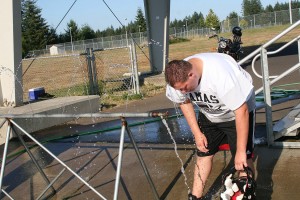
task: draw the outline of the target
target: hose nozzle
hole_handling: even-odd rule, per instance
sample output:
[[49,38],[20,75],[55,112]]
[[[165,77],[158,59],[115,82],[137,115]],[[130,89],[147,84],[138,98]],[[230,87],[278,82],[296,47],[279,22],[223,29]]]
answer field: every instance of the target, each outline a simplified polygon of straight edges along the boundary
[[151,117],[160,117],[164,118],[168,117],[168,112],[163,113],[161,112],[151,112]]

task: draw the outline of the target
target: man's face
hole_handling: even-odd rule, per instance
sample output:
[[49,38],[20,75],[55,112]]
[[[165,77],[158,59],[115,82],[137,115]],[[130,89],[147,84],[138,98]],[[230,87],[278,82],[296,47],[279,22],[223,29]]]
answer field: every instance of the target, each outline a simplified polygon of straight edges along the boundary
[[188,80],[184,82],[178,82],[174,84],[174,88],[177,90],[181,91],[183,94],[188,93],[194,91],[197,87],[199,83],[199,79],[196,75],[195,73],[191,72],[188,75]]

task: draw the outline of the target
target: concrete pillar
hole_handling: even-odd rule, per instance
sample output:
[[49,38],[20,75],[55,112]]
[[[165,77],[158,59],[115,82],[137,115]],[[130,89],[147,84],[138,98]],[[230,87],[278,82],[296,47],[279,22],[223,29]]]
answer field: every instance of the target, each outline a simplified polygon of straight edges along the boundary
[[165,66],[168,61],[169,44],[169,38],[170,4],[170,0],[144,0],[145,12],[147,25],[148,37],[149,47],[149,51],[151,63],[151,71],[161,73],[159,72],[164,72]]
[[21,0],[1,0],[0,5],[0,11],[1,15],[0,20],[0,106],[18,106],[23,104],[22,77],[22,67],[21,63],[22,59],[21,27]]

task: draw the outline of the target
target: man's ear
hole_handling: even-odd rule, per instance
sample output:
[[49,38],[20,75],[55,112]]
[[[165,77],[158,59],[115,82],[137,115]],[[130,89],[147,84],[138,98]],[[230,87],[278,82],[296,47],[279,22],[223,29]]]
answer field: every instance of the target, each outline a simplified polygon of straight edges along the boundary
[[192,77],[193,76],[193,72],[189,72],[188,75],[188,77]]

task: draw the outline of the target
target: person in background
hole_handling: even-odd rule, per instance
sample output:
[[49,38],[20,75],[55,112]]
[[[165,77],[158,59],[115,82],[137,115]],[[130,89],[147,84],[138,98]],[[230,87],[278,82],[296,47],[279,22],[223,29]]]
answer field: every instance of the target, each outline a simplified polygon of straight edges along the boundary
[[[174,60],[169,62],[165,69],[166,91],[166,96],[172,101],[180,105],[180,107],[193,134],[196,145],[197,155],[194,171],[194,176],[192,193],[188,195],[188,200],[197,200],[202,199],[205,184],[211,171],[213,162],[213,156],[218,152],[220,144],[229,143],[231,153],[234,160],[234,167],[238,170],[244,171],[244,167],[249,166],[254,171],[252,156],[253,154],[253,142],[255,118],[255,94],[251,76],[243,69],[237,63],[233,58],[225,54],[217,53],[201,53],[193,55],[182,60]],[[193,104],[199,107],[198,119]]]

